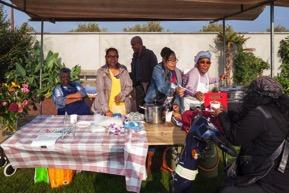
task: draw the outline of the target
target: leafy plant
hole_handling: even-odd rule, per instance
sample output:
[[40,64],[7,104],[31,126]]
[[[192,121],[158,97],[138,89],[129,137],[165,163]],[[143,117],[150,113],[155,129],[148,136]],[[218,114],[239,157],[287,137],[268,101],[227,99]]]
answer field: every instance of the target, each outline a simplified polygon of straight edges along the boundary
[[243,50],[239,50],[235,56],[234,61],[234,71],[235,69],[234,76],[234,83],[240,85],[248,85],[251,81],[255,79],[259,76],[262,75],[263,70],[267,69],[269,68],[269,64],[261,59],[261,58],[256,57],[252,52],[248,52]]
[[[30,85],[31,89],[39,101],[40,100],[51,97],[53,89],[59,81],[59,72],[61,68],[65,67],[65,64],[62,63],[58,53],[56,53],[49,51],[43,63],[42,70],[42,89],[40,89],[40,64],[41,66],[40,59],[40,47],[39,42],[35,42],[33,49],[33,53],[31,57],[21,64],[17,62],[15,70],[10,71],[6,74],[8,81],[16,81],[20,83],[26,83]],[[76,65],[71,70],[72,80],[79,80],[78,76],[80,73],[80,66]]]
[[289,36],[280,42],[280,47],[278,53],[281,58],[281,61],[282,63],[280,67],[281,72],[279,73],[278,74],[276,78],[278,82],[282,85],[285,92],[285,93],[289,94]]

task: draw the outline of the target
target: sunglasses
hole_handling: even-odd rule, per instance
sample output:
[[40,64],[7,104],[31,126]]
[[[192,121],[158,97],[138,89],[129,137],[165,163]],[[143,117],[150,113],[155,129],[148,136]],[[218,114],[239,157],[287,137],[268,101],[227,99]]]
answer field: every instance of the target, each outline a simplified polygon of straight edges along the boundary
[[178,59],[173,59],[175,60],[166,60],[169,62],[174,62],[172,63],[178,62]]
[[211,61],[208,61],[202,60],[198,62],[201,64],[206,64],[210,65],[211,63]]
[[105,57],[110,58],[118,58],[118,56],[116,55],[108,55]]

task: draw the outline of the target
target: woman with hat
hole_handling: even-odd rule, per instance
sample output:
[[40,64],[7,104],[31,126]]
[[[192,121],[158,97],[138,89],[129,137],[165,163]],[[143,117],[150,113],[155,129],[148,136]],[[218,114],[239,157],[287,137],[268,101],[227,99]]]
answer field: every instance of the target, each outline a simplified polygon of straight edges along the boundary
[[264,76],[256,79],[249,86],[246,92],[241,109],[240,113],[226,112],[221,108],[214,110],[213,115],[218,117],[222,126],[226,138],[233,144],[241,147],[239,155],[235,163],[229,168],[228,177],[225,186],[221,189],[220,193],[289,193],[289,159],[288,161],[289,147],[288,135],[289,129],[289,97],[283,93],[281,85],[272,78]]
[[208,51],[200,51],[195,57],[194,59],[195,63],[195,67],[188,72],[185,76],[187,79],[187,83],[185,83],[185,88],[190,92],[186,92],[186,96],[184,99],[184,104],[185,110],[191,109],[190,108],[190,106],[194,105],[198,105],[202,104],[204,97],[204,93],[208,92],[209,90],[209,84],[213,84],[218,82],[219,80],[224,78],[224,75],[221,75],[220,78],[210,78],[207,73],[211,65],[211,53]]

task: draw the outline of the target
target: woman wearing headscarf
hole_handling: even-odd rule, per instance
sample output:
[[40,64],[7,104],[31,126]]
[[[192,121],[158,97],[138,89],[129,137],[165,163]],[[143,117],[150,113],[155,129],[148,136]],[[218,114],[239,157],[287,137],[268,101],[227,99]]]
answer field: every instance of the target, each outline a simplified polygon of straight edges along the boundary
[[234,165],[229,170],[230,174],[226,184],[222,189],[220,193],[283,193],[289,193],[289,165],[288,156],[289,146],[288,142],[289,122],[289,97],[283,93],[281,85],[273,79],[265,76],[252,81],[246,92],[240,113],[226,112],[220,108],[215,110],[213,114],[219,118],[226,137],[232,144],[241,146],[239,155]]
[[70,80],[70,74],[71,70],[67,68],[62,68],[59,73],[60,83],[53,90],[52,98],[55,105],[57,109],[57,114],[60,115],[64,115],[66,112],[68,115],[72,114],[85,115],[89,115],[92,113],[91,112],[87,104],[85,103],[84,98],[88,96],[84,88],[79,82],[73,81]]
[[131,112],[132,104],[131,95],[132,89],[133,91],[132,83],[127,70],[125,66],[118,63],[118,57],[119,57],[117,49],[113,48],[106,49],[105,61],[106,59],[106,64],[99,69],[98,68],[96,82],[97,95],[91,108],[93,112],[102,114],[107,116],[111,116],[115,113],[119,113],[123,115]]
[[219,80],[224,78],[224,74],[219,77],[213,78],[209,77],[207,73],[211,65],[211,53],[208,51],[201,51],[194,57],[195,67],[190,70],[185,76],[188,82],[184,84],[185,88],[191,92],[186,92],[186,97],[184,98],[184,102],[185,110],[188,110],[192,104],[197,104],[195,105],[201,104],[204,99],[204,93],[208,92],[209,90],[209,84],[213,84],[218,82]]

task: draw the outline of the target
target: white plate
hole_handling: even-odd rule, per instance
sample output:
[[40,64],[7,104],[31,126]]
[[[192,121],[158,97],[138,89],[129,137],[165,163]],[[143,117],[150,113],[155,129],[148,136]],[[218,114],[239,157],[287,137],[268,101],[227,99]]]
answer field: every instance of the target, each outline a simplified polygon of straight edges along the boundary
[[92,124],[88,121],[80,121],[76,123],[76,126],[80,128],[83,128],[88,127]]

